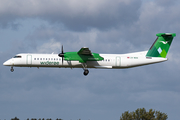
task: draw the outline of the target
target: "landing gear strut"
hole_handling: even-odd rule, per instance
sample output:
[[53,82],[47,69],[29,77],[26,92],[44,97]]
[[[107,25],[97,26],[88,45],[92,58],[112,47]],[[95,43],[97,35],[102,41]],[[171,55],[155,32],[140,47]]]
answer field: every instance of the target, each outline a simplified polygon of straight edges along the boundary
[[10,70],[12,73],[14,70],[12,66]]
[[84,72],[83,73],[86,77],[88,75],[89,71],[87,68],[87,64],[86,63],[82,63],[83,68]]

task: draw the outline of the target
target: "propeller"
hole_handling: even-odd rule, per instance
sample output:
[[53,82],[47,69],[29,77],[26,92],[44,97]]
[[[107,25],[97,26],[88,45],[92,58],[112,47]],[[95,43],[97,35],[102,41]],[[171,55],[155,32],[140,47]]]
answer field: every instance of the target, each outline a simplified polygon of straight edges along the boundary
[[63,63],[64,54],[63,49],[63,44],[62,46],[61,53],[58,54],[59,57],[62,57],[62,65]]

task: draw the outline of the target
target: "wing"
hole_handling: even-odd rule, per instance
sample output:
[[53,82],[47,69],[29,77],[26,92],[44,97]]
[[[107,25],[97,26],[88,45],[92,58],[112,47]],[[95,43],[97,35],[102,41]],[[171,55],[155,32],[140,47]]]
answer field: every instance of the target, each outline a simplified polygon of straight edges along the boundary
[[91,50],[90,52],[89,48],[84,47],[80,49],[77,53],[80,55],[92,55]]
[[66,52],[64,55],[64,60],[79,61],[81,63],[86,63],[88,61],[97,61],[104,60],[103,56],[102,58],[98,53],[92,53],[89,49],[89,48],[84,47],[82,48],[77,52]]

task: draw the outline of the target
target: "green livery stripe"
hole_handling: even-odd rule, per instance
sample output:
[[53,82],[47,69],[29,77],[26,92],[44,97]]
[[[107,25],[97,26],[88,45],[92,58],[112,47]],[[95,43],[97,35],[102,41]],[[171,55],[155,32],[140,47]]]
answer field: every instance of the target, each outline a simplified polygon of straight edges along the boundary
[[80,63],[84,63],[88,61],[99,61],[104,59],[104,58],[100,56],[100,55],[96,53],[92,53],[92,55],[82,55],[77,53],[79,52],[66,52],[64,55],[64,60],[79,61]]
[[160,33],[156,34],[157,38],[153,44],[150,48],[146,55],[148,57],[161,57],[166,58],[166,56],[167,54],[173,39],[176,35],[175,33]]

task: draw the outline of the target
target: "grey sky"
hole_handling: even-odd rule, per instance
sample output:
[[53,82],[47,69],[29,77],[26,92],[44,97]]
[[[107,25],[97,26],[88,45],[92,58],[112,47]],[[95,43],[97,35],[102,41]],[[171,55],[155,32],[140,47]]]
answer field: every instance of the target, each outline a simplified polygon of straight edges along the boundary
[[[147,110],[151,108],[168,114],[168,119],[178,119],[180,108],[180,80],[180,64],[179,43],[180,19],[179,15],[180,7],[180,2],[176,0],[175,1],[165,0],[149,0],[145,1],[137,0],[114,0],[113,2],[109,0],[51,0],[30,0],[26,1],[22,0],[0,0],[0,37],[1,41],[0,54],[1,56],[0,61],[1,65],[0,70],[0,102],[1,106],[0,111],[1,114],[0,119],[9,119],[16,116],[21,119],[34,118],[61,118],[65,120],[75,120],[79,119],[86,120],[101,120],[99,119],[112,120],[119,119],[122,113],[127,110],[132,111],[143,107]],[[2,65],[4,61],[12,57],[18,53],[59,53],[63,43],[65,51],[77,51],[82,47],[89,47],[92,52],[99,53],[124,53],[148,50],[156,38],[156,33],[172,32],[177,34],[172,44],[167,57],[170,59],[167,62],[151,65],[128,69],[112,70],[90,69],[90,74],[84,78],[82,69],[73,69],[33,68],[16,68],[12,74],[10,68]]]

